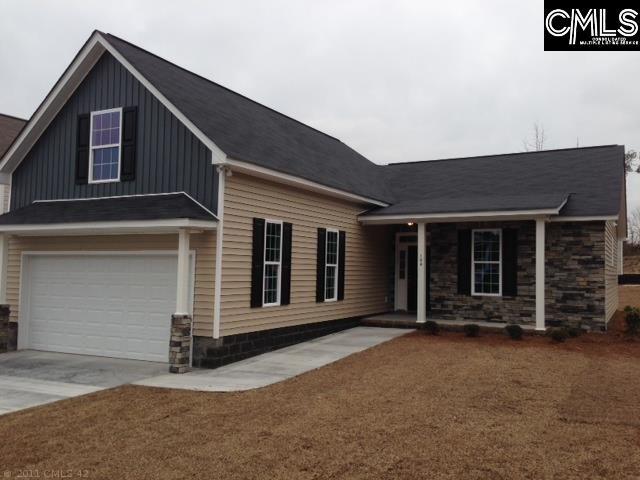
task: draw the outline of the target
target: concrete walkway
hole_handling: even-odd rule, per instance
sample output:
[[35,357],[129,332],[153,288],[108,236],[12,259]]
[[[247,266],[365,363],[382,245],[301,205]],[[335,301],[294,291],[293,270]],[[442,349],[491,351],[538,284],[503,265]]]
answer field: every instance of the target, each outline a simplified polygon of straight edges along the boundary
[[81,355],[25,350],[16,352],[3,353],[0,357],[0,415],[68,398],[86,394],[167,372],[167,365],[163,363],[118,359]]
[[250,390],[270,385],[318,368],[397,337],[409,333],[406,329],[363,327],[356,327],[351,329],[319,338],[264,354],[212,370],[196,370],[186,374],[167,374],[141,380],[133,383],[140,385],[191,390],[224,392]]

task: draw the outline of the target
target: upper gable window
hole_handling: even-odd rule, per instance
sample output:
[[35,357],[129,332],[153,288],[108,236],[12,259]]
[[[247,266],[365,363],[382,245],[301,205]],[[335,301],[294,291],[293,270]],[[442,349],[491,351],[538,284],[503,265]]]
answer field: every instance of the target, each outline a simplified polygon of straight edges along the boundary
[[94,183],[120,181],[121,143],[122,108],[113,109],[93,112],[91,114],[91,130],[90,143],[91,149],[89,175],[89,182]]

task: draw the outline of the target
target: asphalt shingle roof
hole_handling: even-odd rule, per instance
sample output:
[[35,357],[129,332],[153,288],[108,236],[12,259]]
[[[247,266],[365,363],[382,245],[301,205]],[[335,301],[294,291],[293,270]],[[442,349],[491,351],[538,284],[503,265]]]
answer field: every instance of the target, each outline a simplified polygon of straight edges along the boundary
[[334,138],[169,62],[110,34],[102,34],[112,46],[209,138],[230,157],[281,172],[293,175],[328,186],[384,202],[391,200],[392,196],[380,173],[381,167],[377,166],[342,142]]
[[573,216],[615,215],[619,213],[624,185],[624,147],[617,145],[441,160],[378,166],[340,141],[193,73],[112,35],[103,33],[104,38],[209,138],[232,158],[292,175],[345,191],[389,203],[390,207],[374,209],[371,214],[436,213],[490,210],[543,209],[569,198],[560,215]]
[[22,129],[26,122],[26,120],[3,114],[0,114],[0,158],[2,157]]
[[391,164],[385,168],[385,176],[396,196],[396,202],[389,207],[373,209],[369,214],[384,215],[444,213],[449,212],[544,209],[557,207],[568,196],[568,201],[561,211],[561,216],[599,216],[618,215],[620,208],[624,177],[624,147],[618,145],[606,146],[532,152],[397,164]]
[[81,200],[47,201],[38,201],[21,208],[11,211],[0,216],[0,225],[50,224],[67,223],[129,221],[175,219],[191,219],[215,221],[216,217],[192,199],[183,193],[165,195],[129,196]]

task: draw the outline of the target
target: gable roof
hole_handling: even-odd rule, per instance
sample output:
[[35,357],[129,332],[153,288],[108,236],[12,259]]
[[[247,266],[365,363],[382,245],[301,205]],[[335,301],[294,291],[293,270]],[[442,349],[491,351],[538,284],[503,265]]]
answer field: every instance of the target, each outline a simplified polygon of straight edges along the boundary
[[0,157],[3,155],[23,128],[27,121],[16,117],[0,113]]
[[466,212],[558,209],[560,216],[570,217],[587,216],[615,216],[619,214],[624,185],[624,147],[617,145],[530,152],[406,163],[389,164],[385,169],[385,175],[395,194],[397,201],[390,207],[373,209],[365,216],[427,214],[455,212]]
[[292,175],[338,189],[385,202],[391,200],[392,196],[381,174],[382,167],[376,165],[339,140],[180,67],[110,34],[102,34],[110,44],[229,157],[280,172]]
[[281,173],[280,181],[292,181],[312,189],[321,186],[326,193],[342,195],[364,203],[389,206],[374,209],[362,217],[377,216],[508,210],[558,211],[562,217],[623,216],[625,206],[624,147],[617,145],[395,164],[378,166],[334,138],[180,67],[110,34],[95,31],[85,44],[2,158],[0,165],[0,176],[7,176],[19,163],[88,72],[106,51],[114,56],[213,152],[214,163],[227,163],[234,168],[253,165],[252,173],[259,175],[261,171]]

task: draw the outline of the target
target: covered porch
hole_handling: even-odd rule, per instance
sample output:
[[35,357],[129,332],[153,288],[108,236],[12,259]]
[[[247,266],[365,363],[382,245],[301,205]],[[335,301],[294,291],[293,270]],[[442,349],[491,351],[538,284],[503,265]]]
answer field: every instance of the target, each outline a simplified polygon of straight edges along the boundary
[[[529,330],[544,331],[547,327],[545,302],[545,255],[548,224],[556,219],[567,200],[567,196],[545,196],[534,200],[535,206],[525,208],[528,200],[520,208],[513,210],[486,210],[462,212],[410,213],[396,214],[382,210],[361,215],[359,220],[366,225],[384,225],[391,228],[393,251],[392,281],[389,288],[391,312],[363,318],[364,325],[412,328],[431,319],[442,325],[454,327],[473,322],[484,328],[504,328],[507,324],[516,323]],[[518,205],[519,199],[501,198],[499,203]],[[469,205],[480,203],[470,201]]]

